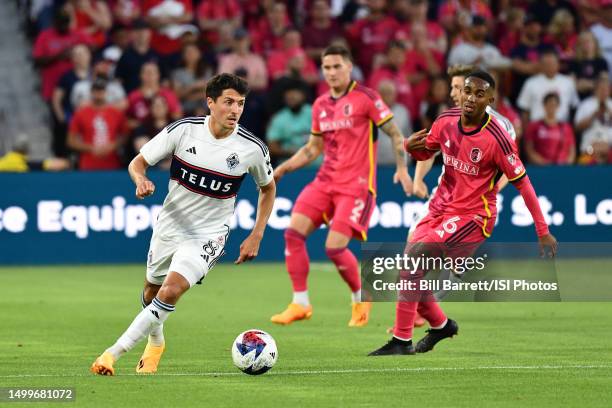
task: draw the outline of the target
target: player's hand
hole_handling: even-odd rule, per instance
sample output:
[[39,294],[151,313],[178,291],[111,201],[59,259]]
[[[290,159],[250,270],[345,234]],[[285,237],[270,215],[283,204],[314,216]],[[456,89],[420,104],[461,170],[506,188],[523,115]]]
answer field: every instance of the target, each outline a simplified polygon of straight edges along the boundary
[[558,245],[558,243],[556,239],[553,235],[549,233],[549,234],[543,236],[539,238],[540,254],[541,258],[547,257],[551,258],[556,256]]
[[422,199],[429,198],[429,194],[427,185],[425,184],[423,180],[414,180],[413,183],[413,194],[418,197]]
[[261,240],[261,237],[256,235],[250,234],[243,242],[240,246],[240,253],[238,259],[233,263],[238,264],[249,261],[253,259],[257,256]]
[[411,178],[408,172],[406,167],[402,167],[397,169],[393,177],[393,183],[395,184],[400,183],[406,195],[409,196],[412,194],[413,187],[413,183]]
[[404,141],[404,148],[406,151],[423,150],[426,148],[426,140],[428,133],[428,129],[422,129],[412,134],[406,139]]
[[147,179],[146,179],[137,183],[136,190],[136,197],[139,199],[144,199],[144,198],[153,194],[155,190],[155,186],[154,183]]
[[275,183],[278,184],[278,183],[282,177],[286,174],[286,170],[283,165],[279,166],[273,171],[273,175]]

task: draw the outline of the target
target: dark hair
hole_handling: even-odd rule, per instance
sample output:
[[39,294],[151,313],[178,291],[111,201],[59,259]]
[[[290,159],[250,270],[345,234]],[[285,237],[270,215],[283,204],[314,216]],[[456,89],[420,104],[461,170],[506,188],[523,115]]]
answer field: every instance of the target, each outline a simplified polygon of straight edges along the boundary
[[407,49],[406,48],[405,44],[401,41],[397,40],[390,40],[386,48],[386,50],[387,52],[393,48],[399,48],[403,50]]
[[348,48],[342,45],[329,45],[322,53],[321,58],[322,58],[329,55],[339,55],[343,57],[344,59],[352,62],[352,57],[351,53]]
[[494,78],[487,72],[483,71],[473,71],[467,75],[466,79],[473,77],[478,78],[486,82],[490,85],[491,89],[495,89],[496,85]]
[[557,59],[559,59],[559,56],[555,49],[551,47],[547,47],[541,52],[540,57],[540,59],[547,55],[551,55],[555,57]]
[[246,96],[250,90],[248,84],[245,80],[234,74],[224,73],[216,75],[209,80],[206,86],[206,96],[215,100],[227,89],[233,89],[241,95]]
[[474,67],[471,65],[468,65],[459,64],[448,67],[447,72],[448,76],[450,77],[461,76],[465,77],[474,71]]
[[560,98],[557,92],[550,92],[545,95],[543,99],[543,104],[545,104],[549,102],[550,100],[555,99],[557,103],[560,103]]

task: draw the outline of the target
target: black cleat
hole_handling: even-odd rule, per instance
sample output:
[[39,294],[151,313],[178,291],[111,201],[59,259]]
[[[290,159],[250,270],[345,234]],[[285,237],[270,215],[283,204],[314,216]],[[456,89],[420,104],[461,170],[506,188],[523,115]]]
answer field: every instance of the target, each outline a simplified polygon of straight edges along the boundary
[[378,349],[368,354],[368,356],[374,356],[397,355],[415,355],[415,349],[412,343],[412,340],[406,341],[400,340],[394,337],[392,337],[390,341],[386,344]]
[[427,329],[427,335],[420,340],[418,342],[416,346],[416,353],[424,353],[429,351],[433,349],[436,344],[440,341],[446,338],[452,337],[458,334],[459,325],[452,319],[448,319],[447,323],[443,328],[439,329]]

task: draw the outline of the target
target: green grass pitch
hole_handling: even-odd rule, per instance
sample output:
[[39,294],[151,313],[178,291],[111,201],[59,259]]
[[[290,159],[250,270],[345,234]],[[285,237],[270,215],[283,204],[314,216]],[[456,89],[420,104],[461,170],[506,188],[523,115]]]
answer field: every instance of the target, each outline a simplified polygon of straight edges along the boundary
[[[314,311],[313,319],[284,328],[271,324],[268,317],[284,308],[290,299],[290,285],[282,264],[256,264],[237,266],[225,263],[216,267],[201,285],[188,292],[166,324],[167,349],[156,376],[136,376],[134,370],[144,343],[118,361],[115,378],[90,375],[88,369],[93,360],[120,335],[140,309],[139,297],[144,277],[143,265],[0,268],[0,387],[76,387],[76,401],[66,406],[135,407],[228,407],[254,405],[264,407],[386,407],[507,407],[612,406],[612,324],[609,303],[447,303],[442,306],[460,325],[459,337],[441,342],[432,353],[413,356],[370,358],[365,355],[389,339],[386,328],[393,324],[393,303],[375,304],[368,328],[348,329],[350,310],[348,290],[330,264],[313,264],[309,281]],[[230,346],[237,333],[250,328],[264,329],[275,337],[280,352],[277,366],[266,375],[253,377],[242,374],[231,365]],[[416,339],[424,335],[424,329],[416,330]],[[36,403],[36,407],[56,404]]]

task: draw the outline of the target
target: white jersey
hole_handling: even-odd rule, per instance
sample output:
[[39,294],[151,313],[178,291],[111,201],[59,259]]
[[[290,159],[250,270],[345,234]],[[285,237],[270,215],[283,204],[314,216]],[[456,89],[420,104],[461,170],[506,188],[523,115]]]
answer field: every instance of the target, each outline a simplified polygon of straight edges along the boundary
[[247,173],[252,175],[258,186],[268,185],[273,179],[271,163],[268,149],[262,141],[238,124],[231,135],[222,139],[216,139],[211,133],[208,122],[210,117],[190,117],[175,122],[169,125],[141,148],[141,153],[149,165],[153,165],[165,157],[172,155],[172,162],[170,172],[169,190],[155,226],[154,234],[162,238],[172,238],[181,237],[198,238],[203,237],[224,239],[229,231],[229,222],[234,210],[236,195]]
[[516,132],[512,124],[509,119],[499,113],[488,105],[485,110],[492,118],[496,120],[499,125],[511,136],[514,141],[516,141]]

